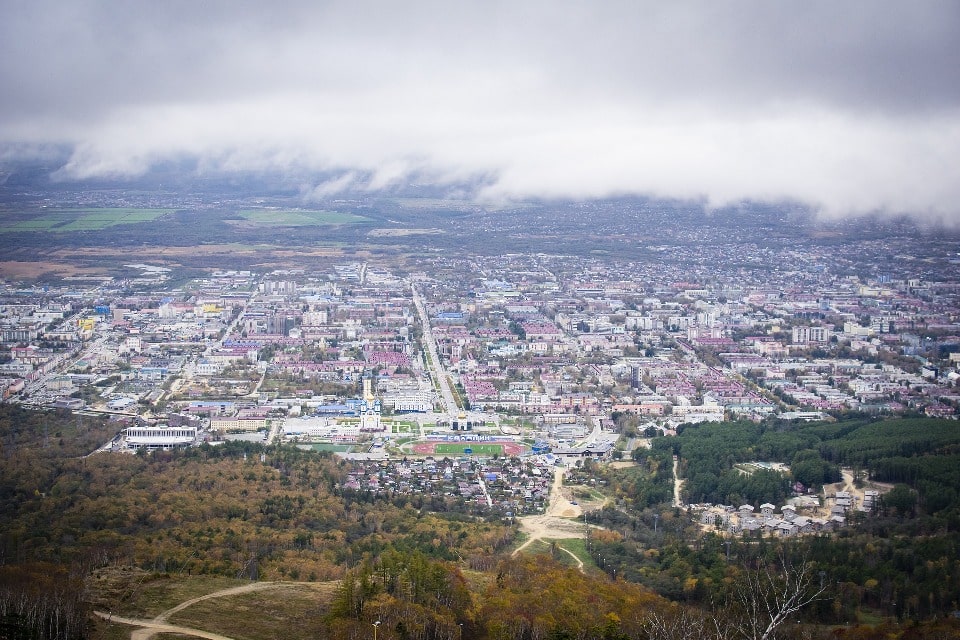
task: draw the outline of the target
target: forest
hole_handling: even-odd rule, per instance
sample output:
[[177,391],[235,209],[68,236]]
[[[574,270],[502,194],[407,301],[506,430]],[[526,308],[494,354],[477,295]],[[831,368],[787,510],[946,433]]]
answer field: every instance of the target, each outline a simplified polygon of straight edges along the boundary
[[[769,580],[795,578],[788,586],[809,602],[769,637],[906,637],[909,629],[941,629],[960,600],[960,539],[950,503],[930,512],[930,490],[950,482],[949,467],[908,464],[918,455],[953,451],[946,429],[936,421],[924,435],[916,424],[896,447],[886,423],[776,427],[733,425],[727,442],[740,443],[752,452],[723,446],[720,465],[760,456],[838,465],[867,450],[863,468],[879,474],[878,460],[892,460],[889,474],[901,473],[913,514],[895,506],[834,538],[814,537],[790,543],[764,539],[728,539],[696,529],[685,510],[666,507],[674,450],[690,465],[698,451],[697,432],[719,449],[723,440],[712,428],[686,428],[670,447],[658,440],[639,464],[624,470],[590,465],[581,473],[599,478],[612,498],[604,508],[585,515],[591,533],[583,542],[585,566],[579,571],[555,545],[547,555],[510,557],[518,539],[515,523],[444,510],[435,501],[338,489],[348,469],[331,455],[242,442],[142,455],[90,454],[120,426],[100,419],[0,406],[0,638],[80,638],[104,631],[91,623],[91,610],[137,608],[129,589],[94,589],[91,576],[126,566],[148,584],[214,575],[230,580],[336,581],[331,598],[300,614],[312,637],[366,638],[376,620],[383,638],[747,638],[764,622],[748,606],[777,591]],[[875,436],[859,448],[847,446],[860,428]]]
[[[877,482],[903,485],[880,507],[895,515],[898,508],[911,514],[934,518],[953,531],[960,529],[960,432],[955,421],[921,418],[857,418],[828,423],[793,423],[775,420],[759,424],[750,422],[689,424],[680,426],[676,437],[654,438],[651,452],[637,450],[636,457],[642,463],[650,455],[661,459],[665,452],[679,456],[687,503],[741,504],[780,503],[789,495],[793,481],[813,489],[840,480],[840,466],[849,467],[857,478],[867,475]],[[790,469],[790,475],[761,469],[750,474],[740,472],[736,465],[754,461],[785,463]]]
[[[682,509],[667,509],[650,500],[650,495],[663,495],[667,480],[664,468],[671,455],[678,455],[687,503],[743,504],[782,503],[795,481],[811,487],[840,480],[840,466],[851,468],[854,476],[893,485],[873,514],[854,514],[854,524],[833,537],[804,537],[792,545],[798,553],[824,569],[832,606],[820,612],[821,619],[837,623],[856,618],[867,610],[886,616],[926,618],[960,609],[960,502],[956,493],[960,485],[960,431],[954,421],[919,418],[858,418],[830,423],[747,422],[683,425],[676,437],[655,437],[650,450],[635,450],[636,468],[603,472],[621,508],[608,507],[587,516],[617,535],[598,536],[590,546],[609,571],[648,586],[673,600],[704,604],[718,601],[732,572],[761,548],[776,543],[767,539],[732,538],[699,531]],[[782,462],[790,466],[790,475],[764,469],[748,475],[738,471],[738,465],[752,461]]]

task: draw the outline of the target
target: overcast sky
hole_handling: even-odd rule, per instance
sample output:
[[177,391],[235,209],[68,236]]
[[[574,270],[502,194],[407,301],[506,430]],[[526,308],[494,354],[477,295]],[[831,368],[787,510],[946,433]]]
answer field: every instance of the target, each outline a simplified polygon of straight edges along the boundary
[[808,1],[801,2],[481,1],[179,1],[0,0],[0,139],[8,154],[33,144],[68,143],[75,151],[62,177],[138,174],[159,160],[186,154],[200,158],[202,167],[247,169],[297,167],[345,172],[337,181],[305,185],[305,191],[327,196],[345,188],[374,188],[399,182],[414,173],[439,182],[485,177],[488,197],[587,197],[634,193],[661,197],[700,198],[714,205],[748,199],[804,201],[829,216],[868,212],[908,213],[960,223],[960,2]]

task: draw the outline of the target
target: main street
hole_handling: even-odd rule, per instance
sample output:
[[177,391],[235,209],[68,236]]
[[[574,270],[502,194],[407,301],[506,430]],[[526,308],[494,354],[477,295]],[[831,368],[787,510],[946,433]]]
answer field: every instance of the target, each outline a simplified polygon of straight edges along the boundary
[[428,355],[427,362],[428,369],[437,389],[439,390],[441,403],[446,414],[452,416],[457,415],[459,409],[449,384],[449,378],[441,361],[439,355],[423,299],[415,286],[411,287],[413,300],[422,326],[423,343]]

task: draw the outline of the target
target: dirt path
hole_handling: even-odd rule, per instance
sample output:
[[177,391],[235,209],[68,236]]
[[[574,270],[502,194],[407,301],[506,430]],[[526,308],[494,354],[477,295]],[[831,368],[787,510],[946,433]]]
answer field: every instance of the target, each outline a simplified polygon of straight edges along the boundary
[[679,507],[683,506],[681,500],[681,490],[683,482],[678,475],[678,459],[674,456],[673,464],[674,486],[674,500],[673,507]]
[[205,600],[273,588],[296,585],[297,583],[256,582],[211,593],[188,600],[160,614],[151,620],[126,618],[99,611],[93,612],[99,617],[108,621],[140,627],[131,632],[131,640],[147,640],[157,633],[175,633],[204,638],[211,640],[232,640],[231,638],[215,633],[168,624],[166,621],[174,614],[192,605]]
[[549,505],[547,514],[551,516],[565,518],[576,518],[582,516],[582,510],[578,504],[574,504],[564,495],[562,483],[563,481],[563,468],[555,466],[554,477],[551,489]]
[[574,560],[577,564],[577,568],[581,573],[585,573],[584,569],[584,565],[583,561],[578,558],[574,553],[567,549],[563,547],[558,545],[558,548],[562,551],[570,555]]
[[192,605],[205,600],[252,592],[272,588],[280,587],[291,583],[258,582],[254,582],[249,584],[223,590],[188,600],[158,615],[154,620],[157,622],[164,622],[176,613]]
[[[511,554],[516,555],[533,542],[542,539],[568,539],[584,537],[585,523],[575,520],[583,514],[579,505],[571,503],[563,494],[562,482],[563,478],[563,468],[557,467],[554,473],[554,477],[547,509],[545,515],[529,516],[523,517],[518,519],[522,531],[529,536],[527,540]],[[582,571],[582,563],[578,558],[578,563]],[[572,556],[576,557],[573,553],[563,549]]]
[[200,630],[146,620],[126,618],[118,616],[113,616],[107,613],[98,611],[94,614],[110,622],[141,627],[131,632],[131,640],[146,640],[158,633],[172,633],[203,638],[211,640],[234,640],[226,636]]
[[829,500],[837,491],[844,491],[849,493],[854,500],[857,506],[864,504],[865,492],[866,489],[872,489],[878,491],[882,494],[892,489],[894,485],[871,480],[867,480],[859,489],[854,483],[854,479],[852,470],[848,468],[841,468],[841,481],[836,483],[823,485],[823,491],[827,500],[825,500],[820,511],[821,515],[825,517],[830,515],[829,505]]
[[846,469],[841,469],[842,483],[842,491],[848,492],[852,494],[856,491],[853,483],[853,476],[851,472]]

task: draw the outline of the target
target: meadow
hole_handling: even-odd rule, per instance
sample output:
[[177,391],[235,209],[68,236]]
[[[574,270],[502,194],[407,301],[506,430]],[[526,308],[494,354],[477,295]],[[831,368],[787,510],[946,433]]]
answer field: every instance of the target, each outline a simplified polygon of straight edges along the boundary
[[120,225],[154,221],[158,218],[174,211],[173,209],[104,208],[92,208],[90,209],[60,209],[43,211],[24,220],[22,215],[7,216],[0,223],[0,232],[19,232],[42,231],[63,232],[86,231],[97,231]]
[[348,444],[315,443],[311,445],[311,450],[319,452],[351,452],[355,446]]
[[238,213],[246,222],[261,226],[319,226],[345,224],[356,224],[369,222],[368,218],[354,214],[326,211],[267,210],[245,210]]

